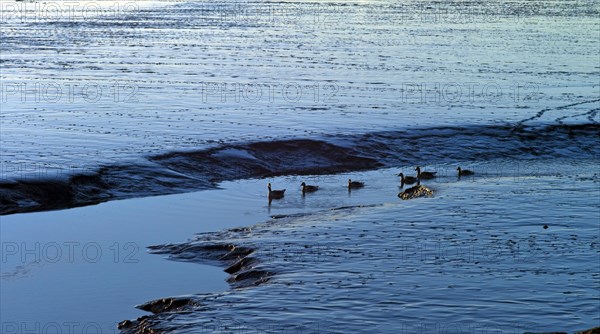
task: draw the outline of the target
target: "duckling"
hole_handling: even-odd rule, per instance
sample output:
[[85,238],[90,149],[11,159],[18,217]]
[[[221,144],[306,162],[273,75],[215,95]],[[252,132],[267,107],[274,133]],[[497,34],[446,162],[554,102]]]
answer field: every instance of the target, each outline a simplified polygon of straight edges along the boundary
[[417,183],[417,178],[412,176],[404,176],[404,174],[403,173],[399,173],[398,176],[400,176],[401,180],[401,184],[414,184],[416,181]]
[[459,178],[461,176],[467,176],[472,175],[475,173],[472,171],[463,169],[459,166],[457,169]]
[[317,191],[319,188],[318,186],[310,185],[306,185],[305,181],[304,183],[303,181],[301,184],[301,189],[303,194]]
[[271,183],[268,183],[268,193],[269,199],[279,199],[283,198],[285,193],[286,189],[280,190],[272,190],[271,185]]
[[350,179],[348,179],[348,188],[349,190],[354,189],[358,189],[364,187],[364,183],[362,182],[357,181],[353,181]]
[[431,172],[421,171],[420,167],[416,167],[417,174],[417,178],[420,179],[432,179],[436,177],[436,172]]
[[398,197],[404,200],[412,199],[422,197],[432,197],[434,192],[430,189],[424,186],[420,185],[420,182],[418,182],[417,185],[407,189],[404,191],[398,194]]

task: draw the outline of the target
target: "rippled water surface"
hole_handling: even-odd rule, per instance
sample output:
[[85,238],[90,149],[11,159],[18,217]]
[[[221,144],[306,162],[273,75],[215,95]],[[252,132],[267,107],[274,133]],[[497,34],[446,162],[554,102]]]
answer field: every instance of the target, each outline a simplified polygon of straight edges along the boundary
[[63,2],[38,3],[2,1],[1,56],[3,91],[1,122],[2,132],[2,176],[63,176],[97,169],[97,165],[123,163],[151,154],[208,147],[219,143],[344,133],[361,133],[377,130],[447,125],[516,122],[549,108],[538,120],[551,121],[561,117],[598,120],[597,112],[598,84],[597,1],[559,2],[429,2],[425,1],[287,2],[200,2],[98,2],[102,7],[83,2],[70,10]]
[[[118,199],[224,187],[219,196],[193,194],[180,202],[122,202],[126,231],[148,221],[136,214],[147,203],[155,209],[152,219],[184,221],[191,241],[162,245],[173,239],[137,238],[171,259],[227,267],[246,255],[241,267],[229,267],[231,289],[188,297],[146,318],[122,323],[123,333],[322,333],[462,333],[572,331],[600,325],[599,215],[600,85],[598,1],[378,1],[240,1],[82,2],[70,10],[66,2],[3,1],[0,33],[2,94],[0,104],[0,214],[67,208]],[[397,172],[413,174],[416,164],[438,172],[439,178],[426,184],[434,190],[434,198],[400,201]],[[288,188],[285,199],[266,205],[265,183]],[[302,179],[322,186],[317,193],[302,197],[297,190]],[[196,289],[190,276],[174,293],[194,294],[213,289]],[[23,220],[52,222],[51,216],[25,214],[8,217],[13,222]],[[348,178],[364,180],[368,186],[348,194],[344,186]],[[21,302],[8,315],[26,307],[16,288],[2,307]],[[475,177],[455,179],[458,163],[476,171]],[[103,321],[114,323],[116,308],[97,312]],[[4,220],[3,241],[20,236]],[[202,233],[211,225],[216,230],[193,237],[195,218]],[[180,274],[195,264],[170,263]],[[229,206],[237,206],[227,218],[219,213]],[[217,259],[214,252],[238,249]],[[268,213],[274,219],[253,225]]]
[[[517,164],[492,163],[473,166],[478,176],[458,179],[452,174],[427,183],[435,192],[434,198],[403,201],[395,197],[399,190],[393,171],[388,169],[351,175],[367,182],[366,188],[346,194],[343,185],[346,175],[305,178],[319,183],[323,189],[301,198],[296,189],[299,178],[286,178],[273,180],[290,192],[286,198],[271,205],[270,214],[280,218],[246,228],[202,234],[186,243],[157,247],[154,251],[169,254],[174,260],[213,264],[202,251],[202,246],[228,244],[255,249],[247,258],[257,262],[244,270],[267,272],[271,279],[257,287],[241,288],[221,294],[198,295],[180,312],[159,314],[137,324],[137,329],[148,327],[178,333],[216,332],[221,333],[305,332],[346,333],[350,332],[405,333],[427,332],[432,333],[481,333],[492,332],[515,333],[577,330],[597,326],[599,321],[598,259],[600,255],[598,228],[599,211],[597,162],[542,161]],[[233,200],[243,203],[253,196],[242,189],[256,187],[255,182],[245,183],[231,194]],[[447,171],[451,166],[436,166],[439,172]]]

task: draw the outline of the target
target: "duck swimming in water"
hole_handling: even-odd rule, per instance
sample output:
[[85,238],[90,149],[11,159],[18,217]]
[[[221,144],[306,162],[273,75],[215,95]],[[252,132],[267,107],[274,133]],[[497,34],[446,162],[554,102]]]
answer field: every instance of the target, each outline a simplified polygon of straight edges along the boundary
[[301,184],[301,189],[303,194],[317,191],[319,188],[318,186],[310,185],[306,185],[305,181],[304,183],[303,181]]
[[432,197],[434,192],[430,189],[424,186],[420,185],[420,182],[418,182],[417,185],[407,189],[404,191],[398,194],[398,197],[402,199],[403,200],[407,200],[422,197]]
[[399,173],[398,176],[400,176],[401,180],[401,184],[412,184],[416,182],[417,182],[417,178],[412,176],[404,176],[404,174],[403,173]]
[[463,169],[459,166],[457,169],[459,178],[461,176],[467,176],[472,175],[475,173],[472,171]]
[[420,167],[416,167],[415,169],[417,172],[417,178],[420,179],[432,179],[436,177],[436,172],[433,172],[421,171]]
[[348,179],[348,188],[349,190],[353,189],[357,189],[365,187],[363,182],[356,181],[352,181],[351,179]]
[[285,193],[286,189],[280,190],[272,190],[271,185],[271,183],[268,183],[268,193],[269,199],[279,199],[283,198]]

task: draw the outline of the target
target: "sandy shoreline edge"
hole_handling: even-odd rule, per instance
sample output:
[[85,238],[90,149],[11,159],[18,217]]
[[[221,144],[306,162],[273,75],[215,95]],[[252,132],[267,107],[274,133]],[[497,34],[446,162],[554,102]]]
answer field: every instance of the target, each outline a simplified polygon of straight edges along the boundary
[[[104,166],[97,170],[71,176],[66,179],[47,179],[41,174],[32,179],[12,180],[0,180],[0,215],[62,209],[96,204],[113,200],[181,193],[217,188],[220,182],[253,178],[260,178],[290,175],[324,175],[367,170],[398,165],[415,165],[425,161],[429,164],[447,163],[460,160],[483,161],[496,158],[507,158],[518,159],[570,157],[574,155],[588,156],[597,152],[597,147],[590,146],[577,139],[596,139],[600,129],[600,124],[545,125],[529,128],[520,123],[516,126],[502,125],[492,126],[446,127],[378,132],[354,135],[339,135],[315,139],[304,138],[244,143],[236,143],[198,151],[169,153],[161,155],[142,158],[135,164]],[[466,144],[479,141],[487,143],[484,147],[474,148]]]
[[[261,257],[260,249],[252,245],[251,237],[254,228],[261,229],[274,225],[283,226],[297,218],[309,219],[313,215],[316,219],[321,215],[325,215],[333,213],[345,215],[357,210],[382,206],[378,205],[360,205],[339,207],[305,214],[273,215],[270,220],[254,226],[228,229],[216,232],[209,232],[198,234],[192,241],[179,244],[167,244],[148,247],[153,254],[169,255],[169,260],[197,263],[218,266],[230,275],[227,280],[231,290],[253,288],[266,284],[278,274],[277,270],[268,267]],[[124,334],[151,334],[167,332],[160,329],[160,324],[156,322],[154,315],[166,315],[173,312],[178,313],[202,312],[203,307],[210,307],[210,301],[213,297],[218,298],[219,293],[186,297],[170,297],[153,300],[137,306],[140,309],[152,313],[153,315],[143,316],[133,320],[124,320],[118,324],[118,328]],[[573,334],[600,334],[600,326],[590,329],[571,332]],[[534,332],[528,331],[522,334],[568,334],[567,332],[555,331]],[[250,240],[245,242],[246,237]]]

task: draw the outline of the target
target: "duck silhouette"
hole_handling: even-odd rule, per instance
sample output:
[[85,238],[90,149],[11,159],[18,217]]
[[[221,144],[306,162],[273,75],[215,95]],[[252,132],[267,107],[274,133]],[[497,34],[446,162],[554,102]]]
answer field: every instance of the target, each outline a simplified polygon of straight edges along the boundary
[[416,181],[417,183],[417,178],[412,176],[404,176],[404,174],[403,173],[399,173],[398,176],[400,176],[400,180],[402,185],[405,184],[414,184]]
[[364,186],[364,182],[354,181],[353,181],[350,179],[348,179],[348,188],[349,190],[353,189],[357,189],[365,187]]
[[286,189],[278,190],[272,190],[271,183],[268,183],[268,195],[269,199],[280,199],[284,197]]
[[425,180],[426,179],[432,179],[436,177],[436,172],[431,172],[423,171],[422,172],[420,167],[416,167],[415,169],[417,172],[417,178]]
[[306,185],[305,181],[304,183],[303,181],[301,184],[301,189],[303,194],[308,193],[314,192],[320,189],[318,188],[320,187],[313,185]]
[[469,170],[463,169],[459,166],[457,169],[459,178],[461,176],[465,176],[474,175],[474,172]]

